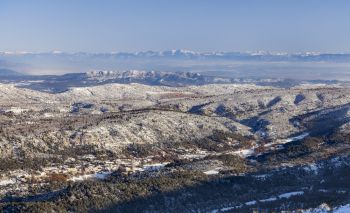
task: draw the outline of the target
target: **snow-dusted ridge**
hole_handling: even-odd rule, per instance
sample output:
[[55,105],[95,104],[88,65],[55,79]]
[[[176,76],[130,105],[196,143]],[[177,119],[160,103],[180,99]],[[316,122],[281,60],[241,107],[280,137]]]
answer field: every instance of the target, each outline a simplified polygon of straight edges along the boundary
[[58,56],[69,55],[92,56],[103,56],[126,57],[148,57],[152,58],[157,57],[170,57],[174,58],[178,57],[203,58],[215,58],[236,59],[240,57],[250,57],[253,59],[257,59],[257,57],[269,57],[269,59],[274,59],[272,57],[276,57],[276,59],[304,58],[308,58],[327,59],[334,57],[350,57],[350,53],[338,52],[331,53],[323,52],[325,53],[317,52],[303,52],[293,53],[273,51],[247,51],[243,52],[235,51],[223,51],[201,52],[185,49],[174,49],[172,50],[156,51],[152,51],[126,52],[118,51],[94,53],[92,52],[68,52],[57,50],[46,52],[38,52],[16,51],[6,51],[0,52],[0,56],[11,56],[34,55],[49,55]]

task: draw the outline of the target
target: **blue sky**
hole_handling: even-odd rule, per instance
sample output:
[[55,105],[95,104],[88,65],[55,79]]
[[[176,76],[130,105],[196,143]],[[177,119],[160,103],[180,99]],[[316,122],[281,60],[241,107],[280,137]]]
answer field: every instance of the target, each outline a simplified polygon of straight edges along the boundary
[[32,51],[36,52],[57,50],[73,52],[81,51],[96,52],[126,51],[130,52],[148,50],[189,49],[197,51],[253,51],[258,50],[296,52],[314,51],[325,52],[350,52],[350,1],[342,0],[225,0],[101,0],[0,0],[0,51]]

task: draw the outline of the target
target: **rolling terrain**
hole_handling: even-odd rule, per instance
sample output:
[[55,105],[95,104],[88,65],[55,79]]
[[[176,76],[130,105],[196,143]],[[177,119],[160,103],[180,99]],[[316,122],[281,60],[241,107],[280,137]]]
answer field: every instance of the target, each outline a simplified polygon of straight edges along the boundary
[[[350,203],[349,185],[350,87],[337,81],[330,84],[310,82],[302,82],[284,87],[254,82],[225,82],[215,83],[213,79],[194,74],[135,72],[99,72],[84,74],[85,78],[76,83],[81,85],[56,92],[25,88],[14,82],[0,85],[0,208],[5,212],[35,211],[72,212],[80,211],[123,212],[251,212],[255,210],[271,211],[313,211],[319,209],[341,209]],[[87,78],[94,83],[83,83]],[[158,83],[144,83],[153,80]],[[176,82],[188,82],[181,85]]]

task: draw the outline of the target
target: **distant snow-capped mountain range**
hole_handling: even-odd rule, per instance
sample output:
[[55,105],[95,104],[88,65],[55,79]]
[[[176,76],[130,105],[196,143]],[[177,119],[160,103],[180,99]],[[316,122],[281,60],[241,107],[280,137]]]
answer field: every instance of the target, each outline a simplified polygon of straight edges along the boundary
[[131,59],[135,58],[146,59],[157,59],[161,58],[166,59],[212,59],[235,60],[246,60],[281,61],[287,60],[288,61],[350,61],[350,53],[325,53],[313,52],[297,53],[275,52],[262,51],[248,52],[199,52],[188,50],[170,50],[166,51],[144,51],[131,53],[127,52],[94,53],[82,52],[69,53],[60,51],[44,52],[37,53],[33,52],[0,52],[0,58],[17,57],[57,57],[83,57],[107,58],[126,59]]
[[251,52],[198,52],[187,50],[171,50],[167,51],[147,51],[131,53],[123,52],[101,53],[92,53],[82,52],[72,53],[57,51],[37,53],[29,52],[0,52],[0,69],[12,70],[19,73],[38,75],[62,75],[68,73],[84,73],[91,70],[138,70],[176,72],[193,72],[218,76],[222,76],[238,78],[289,78],[307,80],[350,80],[350,53],[318,53],[314,52],[298,53],[272,52],[261,51]]

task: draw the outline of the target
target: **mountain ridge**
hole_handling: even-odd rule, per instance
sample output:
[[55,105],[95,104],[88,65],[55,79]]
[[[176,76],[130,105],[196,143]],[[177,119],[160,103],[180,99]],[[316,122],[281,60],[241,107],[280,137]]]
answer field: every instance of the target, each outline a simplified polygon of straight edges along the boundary
[[4,69],[0,68],[0,77],[11,76],[20,76],[25,75],[21,73],[10,69]]
[[181,49],[174,50],[156,51],[147,50],[149,51],[129,52],[110,52],[102,53],[80,52],[65,52],[61,51],[41,52],[0,52],[0,57],[40,56],[43,57],[47,56],[64,57],[70,57],[74,56],[85,57],[98,57],[102,58],[109,57],[122,59],[139,58],[148,58],[153,59],[157,58],[174,59],[213,59],[236,60],[246,60],[279,61],[295,61],[299,60],[308,61],[350,61],[350,53],[305,52],[293,53],[282,52],[266,51],[249,51],[245,52],[233,51],[221,51],[203,52]]
[[93,70],[93,71],[78,73],[70,73],[62,75],[47,75],[37,76],[33,75],[13,76],[4,76],[0,79],[0,83],[13,83],[20,87],[52,93],[58,93],[66,91],[70,88],[75,87],[84,87],[108,84],[113,83],[126,84],[135,83],[153,86],[162,86],[175,87],[194,86],[210,84],[244,84],[248,83],[265,86],[273,86],[283,88],[287,88],[306,83],[321,83],[326,84],[347,83],[344,81],[334,81],[316,80],[308,81],[283,78],[252,78],[230,77],[210,75],[194,72],[173,72],[157,71],[135,70]]

